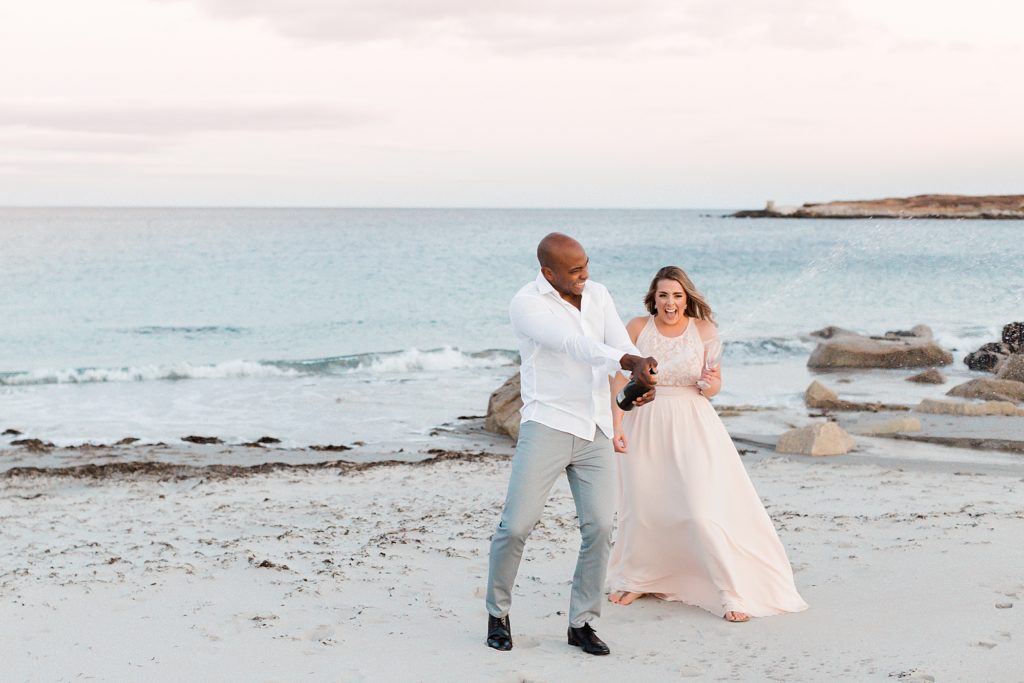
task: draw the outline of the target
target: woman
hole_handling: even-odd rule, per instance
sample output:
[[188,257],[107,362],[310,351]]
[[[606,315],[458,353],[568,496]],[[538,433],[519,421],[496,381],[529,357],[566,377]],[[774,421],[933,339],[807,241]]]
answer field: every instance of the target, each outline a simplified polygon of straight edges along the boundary
[[[721,390],[720,370],[705,368],[704,343],[717,338],[711,309],[682,269],[669,265],[657,272],[643,301],[650,315],[633,319],[626,328],[641,352],[659,359],[657,400],[626,414],[613,404],[615,449],[619,456],[619,527],[609,566],[610,601],[626,606],[646,593],[695,605],[735,623],[754,617],[799,611],[808,607],[795,588],[791,567],[772,523],[752,485],[730,437],[708,400]],[[626,381],[620,374],[615,378],[613,397]],[[702,378],[708,387],[702,391],[695,383]]]

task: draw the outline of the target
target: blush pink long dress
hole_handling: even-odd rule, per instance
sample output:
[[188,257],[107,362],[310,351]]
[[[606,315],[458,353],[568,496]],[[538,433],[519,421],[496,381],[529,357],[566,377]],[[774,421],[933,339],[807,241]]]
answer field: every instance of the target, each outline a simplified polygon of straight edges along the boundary
[[610,590],[651,593],[663,599],[681,601],[722,616],[728,611],[739,611],[757,617],[804,610],[808,607],[797,591],[786,553],[722,421],[695,385],[703,370],[704,346],[692,318],[683,334],[668,338],[658,331],[651,317],[637,339],[638,349],[659,361],[656,401],[626,413],[622,422],[629,452],[615,455],[618,465],[618,528],[610,561],[609,582]]

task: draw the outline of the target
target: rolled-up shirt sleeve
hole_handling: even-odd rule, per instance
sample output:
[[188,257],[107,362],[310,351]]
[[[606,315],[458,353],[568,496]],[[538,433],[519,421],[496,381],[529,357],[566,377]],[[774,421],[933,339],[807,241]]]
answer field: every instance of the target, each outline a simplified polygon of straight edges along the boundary
[[[541,301],[531,297],[514,297],[510,306],[510,318],[513,329],[541,346],[550,350],[563,352],[575,359],[593,366],[618,368],[621,357],[626,353],[634,353],[634,351],[620,350],[613,345],[599,342],[580,333],[570,327],[565,321],[560,319]],[[626,342],[625,349],[634,348],[618,316],[614,313],[615,318]],[[610,325],[606,319],[606,328]]]

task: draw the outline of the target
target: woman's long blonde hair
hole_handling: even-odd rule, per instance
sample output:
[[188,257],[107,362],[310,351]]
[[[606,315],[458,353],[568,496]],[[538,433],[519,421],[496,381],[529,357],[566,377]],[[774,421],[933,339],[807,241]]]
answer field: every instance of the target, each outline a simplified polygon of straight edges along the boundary
[[652,280],[648,291],[643,300],[647,311],[652,315],[656,315],[656,305],[655,298],[658,282],[667,279],[673,280],[679,283],[685,292],[687,299],[684,314],[689,317],[707,320],[714,323],[714,319],[712,309],[684,271],[676,266],[665,266],[658,271]]

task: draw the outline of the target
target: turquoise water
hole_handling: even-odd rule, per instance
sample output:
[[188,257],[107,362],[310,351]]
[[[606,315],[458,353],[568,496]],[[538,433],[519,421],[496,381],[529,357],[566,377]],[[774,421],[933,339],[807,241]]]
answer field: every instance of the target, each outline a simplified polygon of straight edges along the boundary
[[[264,428],[294,444],[417,435],[461,412],[480,413],[492,384],[511,372],[512,349],[506,307],[513,291],[536,274],[535,243],[550,230],[564,231],[580,239],[591,257],[591,276],[609,287],[624,318],[642,313],[641,300],[653,271],[665,264],[684,267],[715,308],[727,346],[725,363],[750,373],[759,366],[800,367],[811,347],[805,333],[829,324],[875,333],[924,322],[960,353],[995,338],[1004,323],[1024,316],[1024,221],[806,221],[726,219],[721,211],[274,209],[0,209],[0,424],[66,444],[132,434],[156,440],[203,429],[243,439]],[[763,387],[729,386],[731,399],[784,402],[792,398],[791,386],[774,395]],[[383,400],[371,410],[346,402],[355,391],[369,391]]]

